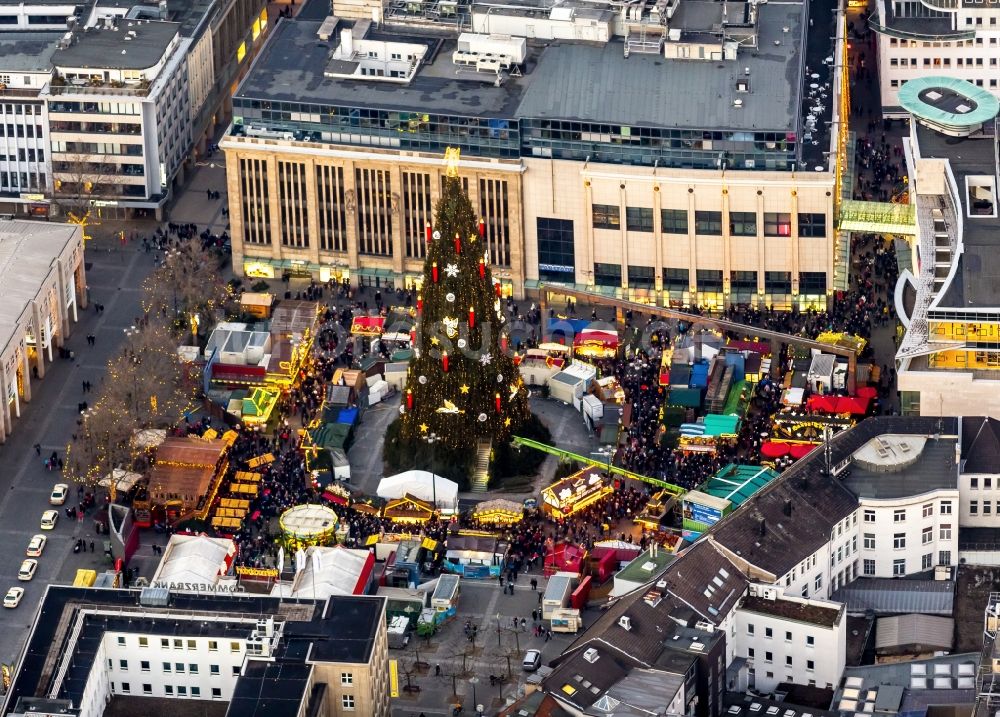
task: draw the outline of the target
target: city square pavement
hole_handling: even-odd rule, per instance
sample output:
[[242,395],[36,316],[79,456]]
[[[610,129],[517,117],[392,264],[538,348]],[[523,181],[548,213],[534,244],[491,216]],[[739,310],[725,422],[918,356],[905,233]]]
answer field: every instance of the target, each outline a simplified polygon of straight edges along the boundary
[[[524,693],[525,678],[529,675],[521,667],[522,658],[529,648],[541,649],[544,665],[560,654],[577,636],[572,634],[553,633],[550,641],[533,635],[531,610],[541,607],[539,599],[548,581],[538,572],[519,575],[514,595],[505,594],[496,580],[463,580],[456,616],[446,623],[430,641],[413,635],[406,649],[390,650],[389,658],[397,660],[401,691],[400,697],[392,702],[395,717],[415,717],[421,713],[428,715],[450,715],[454,698],[453,687],[458,689],[458,701],[464,705],[464,714],[474,715],[473,687],[468,678],[475,676],[479,681],[475,686],[475,701],[485,707],[484,714],[495,714],[498,708]],[[467,621],[478,628],[474,642],[469,641],[464,631]],[[420,687],[419,692],[407,693],[401,689],[407,682],[407,672],[410,684]],[[526,629],[512,630],[512,620],[526,619]],[[491,687],[489,675],[504,676],[503,681]],[[534,592],[529,584],[532,577],[538,580],[538,589]],[[584,616],[592,621],[600,614],[592,610]]]

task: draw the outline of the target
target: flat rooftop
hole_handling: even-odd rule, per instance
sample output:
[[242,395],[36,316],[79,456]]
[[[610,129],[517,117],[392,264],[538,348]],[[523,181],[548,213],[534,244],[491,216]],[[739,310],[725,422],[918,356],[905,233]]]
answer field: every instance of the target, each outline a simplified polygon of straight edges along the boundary
[[[530,42],[521,77],[507,75],[499,88],[493,83],[496,76],[453,65],[451,57],[457,41],[411,28],[384,33],[369,31],[365,38],[432,44],[432,49],[409,84],[363,79],[341,79],[325,77],[330,52],[339,41],[335,36],[325,43],[316,36],[322,21],[301,19],[281,22],[235,95],[239,98],[509,119],[557,119],[638,126],[797,132],[803,81],[804,8],[801,2],[759,5],[759,50],[741,52],[735,61],[683,61],[638,52],[625,59],[623,43]],[[737,95],[736,82],[749,68],[751,91]],[[733,106],[736,98],[743,99],[742,107]],[[711,5],[691,0],[694,5]]]
[[[249,687],[236,693],[241,696],[241,715],[265,714],[264,707],[251,703],[254,696],[264,704],[283,705],[272,683],[283,675],[290,678],[284,689],[290,694],[294,686],[302,687],[302,670],[295,671],[295,664],[308,668],[307,662],[369,662],[382,620],[384,597],[332,597],[324,602],[283,599],[251,594],[170,593],[167,606],[140,604],[141,591],[48,586],[5,703],[9,709],[20,698],[33,698],[47,695],[54,689],[62,654],[72,654],[65,675],[58,687],[58,697],[79,705],[96,656],[108,631],[162,636],[214,636],[245,640],[255,628],[256,619],[271,617],[282,624],[281,638],[274,654],[274,664],[287,665],[287,669],[251,671],[250,677],[261,681],[256,692]],[[80,627],[78,634],[71,634],[78,623]]]
[[957,438],[945,436],[935,438],[928,435],[914,434],[886,433],[873,438],[855,452],[850,469],[843,475],[843,484],[859,498],[885,499],[900,498],[922,494],[933,490],[958,488],[958,468],[955,461]]
[[52,64],[52,57],[56,50],[57,44],[63,33],[55,32],[17,32],[15,33],[0,33],[0,71],[7,73],[30,72],[47,72],[51,70]]
[[[70,47],[55,51],[53,63],[60,68],[144,70],[154,66],[161,60],[171,41],[178,33],[180,25],[172,22],[141,20],[120,20],[117,29],[89,28],[76,34],[77,39]],[[128,42],[123,39],[130,30],[137,34]]]
[[945,136],[918,123],[915,129],[921,158],[947,159],[954,175],[961,202],[960,210],[963,214],[963,252],[958,258],[952,280],[946,284],[931,306],[931,310],[953,308],[989,308],[1000,309],[1000,219],[982,216],[970,217],[965,181],[970,176],[995,176],[997,169],[994,159],[994,137],[972,137],[958,138]]
[[0,284],[3,288],[3,300],[0,304],[0,341],[6,344],[26,307],[35,299],[42,284],[50,272],[54,261],[63,254],[69,244],[82,241],[77,227],[63,224],[33,221],[10,220],[0,222]]

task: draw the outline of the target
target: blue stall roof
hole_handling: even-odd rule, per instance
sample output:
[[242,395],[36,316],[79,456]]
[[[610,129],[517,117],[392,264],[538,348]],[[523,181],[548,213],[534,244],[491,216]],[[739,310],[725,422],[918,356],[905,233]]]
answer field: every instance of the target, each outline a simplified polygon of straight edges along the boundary
[[336,422],[342,424],[352,425],[357,422],[358,412],[358,408],[354,407],[355,408],[342,408],[340,411]]

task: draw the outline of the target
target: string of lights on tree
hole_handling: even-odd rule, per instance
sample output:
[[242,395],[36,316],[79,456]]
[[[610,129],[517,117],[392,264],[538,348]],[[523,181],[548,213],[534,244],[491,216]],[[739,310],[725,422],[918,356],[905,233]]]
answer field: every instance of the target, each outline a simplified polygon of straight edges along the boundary
[[433,434],[451,448],[471,447],[479,439],[506,441],[529,417],[527,391],[512,360],[501,347],[505,317],[499,283],[494,283],[489,264],[484,221],[477,219],[457,173],[458,150],[448,149],[448,172],[435,213],[435,224],[425,226],[426,253],[422,287],[417,299],[417,324],[414,330],[414,349],[400,410],[402,414],[401,438],[412,443]]

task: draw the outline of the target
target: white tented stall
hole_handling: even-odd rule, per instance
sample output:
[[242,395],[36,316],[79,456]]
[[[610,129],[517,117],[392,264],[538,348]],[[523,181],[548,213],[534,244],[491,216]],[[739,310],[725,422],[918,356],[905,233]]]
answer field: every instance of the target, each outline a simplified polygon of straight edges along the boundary
[[379,497],[388,500],[400,498],[407,494],[429,503],[435,501],[439,509],[444,513],[455,513],[458,508],[458,484],[452,481],[424,470],[411,470],[381,479],[376,492]]
[[551,397],[577,407],[589,388],[596,375],[596,367],[583,362],[576,362],[567,368],[552,376],[549,380],[548,384]]

